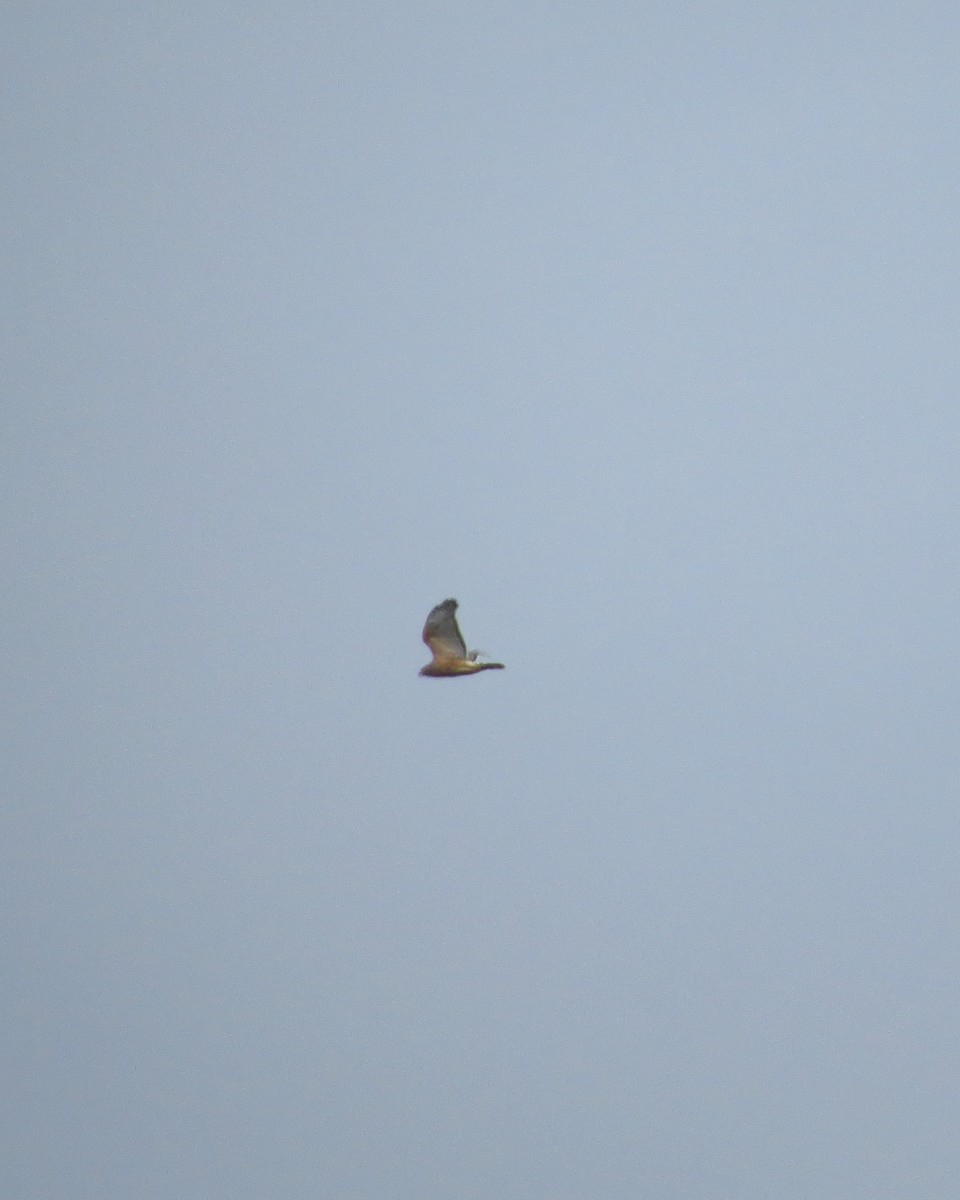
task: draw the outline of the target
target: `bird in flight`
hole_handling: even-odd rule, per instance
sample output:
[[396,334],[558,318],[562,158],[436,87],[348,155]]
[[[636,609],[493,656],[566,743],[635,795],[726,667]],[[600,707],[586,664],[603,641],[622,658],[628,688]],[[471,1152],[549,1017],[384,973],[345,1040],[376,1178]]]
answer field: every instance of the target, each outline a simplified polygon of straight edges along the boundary
[[421,669],[420,675],[432,677],[449,677],[472,674],[489,669],[504,669],[504,664],[493,662],[477,662],[478,651],[468,651],[455,617],[458,602],[451,598],[435,606],[428,615],[423,631],[423,640],[432,653],[432,661]]

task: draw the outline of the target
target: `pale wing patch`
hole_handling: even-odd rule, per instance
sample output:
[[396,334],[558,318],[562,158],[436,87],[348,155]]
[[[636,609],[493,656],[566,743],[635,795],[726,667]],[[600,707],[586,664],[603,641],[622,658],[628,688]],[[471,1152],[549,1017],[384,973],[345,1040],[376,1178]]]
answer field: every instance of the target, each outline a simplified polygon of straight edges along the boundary
[[452,659],[461,660],[466,658],[467,654],[466,646],[456,620],[455,613],[457,606],[457,600],[447,599],[433,608],[426,620],[423,632],[423,639],[433,654],[435,659]]

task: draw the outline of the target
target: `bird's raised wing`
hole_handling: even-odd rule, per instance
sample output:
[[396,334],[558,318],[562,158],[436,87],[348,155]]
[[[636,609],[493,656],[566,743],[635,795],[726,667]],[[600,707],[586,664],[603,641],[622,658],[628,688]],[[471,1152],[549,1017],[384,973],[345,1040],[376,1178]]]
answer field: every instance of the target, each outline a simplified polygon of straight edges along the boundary
[[430,650],[435,660],[465,659],[467,655],[466,646],[458,626],[455,615],[459,603],[454,599],[446,599],[432,609],[427,618],[423,631],[423,640]]

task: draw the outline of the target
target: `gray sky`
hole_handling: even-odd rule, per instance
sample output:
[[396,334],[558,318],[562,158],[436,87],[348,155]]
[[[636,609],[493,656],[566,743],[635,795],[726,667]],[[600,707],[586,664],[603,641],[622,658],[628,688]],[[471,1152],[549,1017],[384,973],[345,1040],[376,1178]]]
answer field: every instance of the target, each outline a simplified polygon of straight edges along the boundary
[[[6,337],[3,441],[7,754],[3,755],[2,1193],[18,1200],[746,1200],[944,1200],[960,1175],[960,754],[957,735],[960,482],[960,13],[949,3],[112,4],[10,4],[3,15]],[[464,634],[508,668],[457,682],[418,679],[424,615],[448,594],[458,597]]]

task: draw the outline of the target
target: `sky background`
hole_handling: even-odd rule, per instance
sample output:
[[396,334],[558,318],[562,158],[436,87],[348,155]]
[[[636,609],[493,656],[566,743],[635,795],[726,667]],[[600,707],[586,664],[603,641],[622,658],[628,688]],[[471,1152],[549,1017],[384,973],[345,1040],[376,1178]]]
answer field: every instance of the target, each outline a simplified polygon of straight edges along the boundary
[[[960,551],[960,12],[949,3],[269,3],[10,3],[0,18],[4,138],[3,634],[1,1190],[15,1200],[944,1200],[960,1177]],[[455,681],[418,679],[423,618],[445,596],[457,596],[464,635],[508,668]]]

